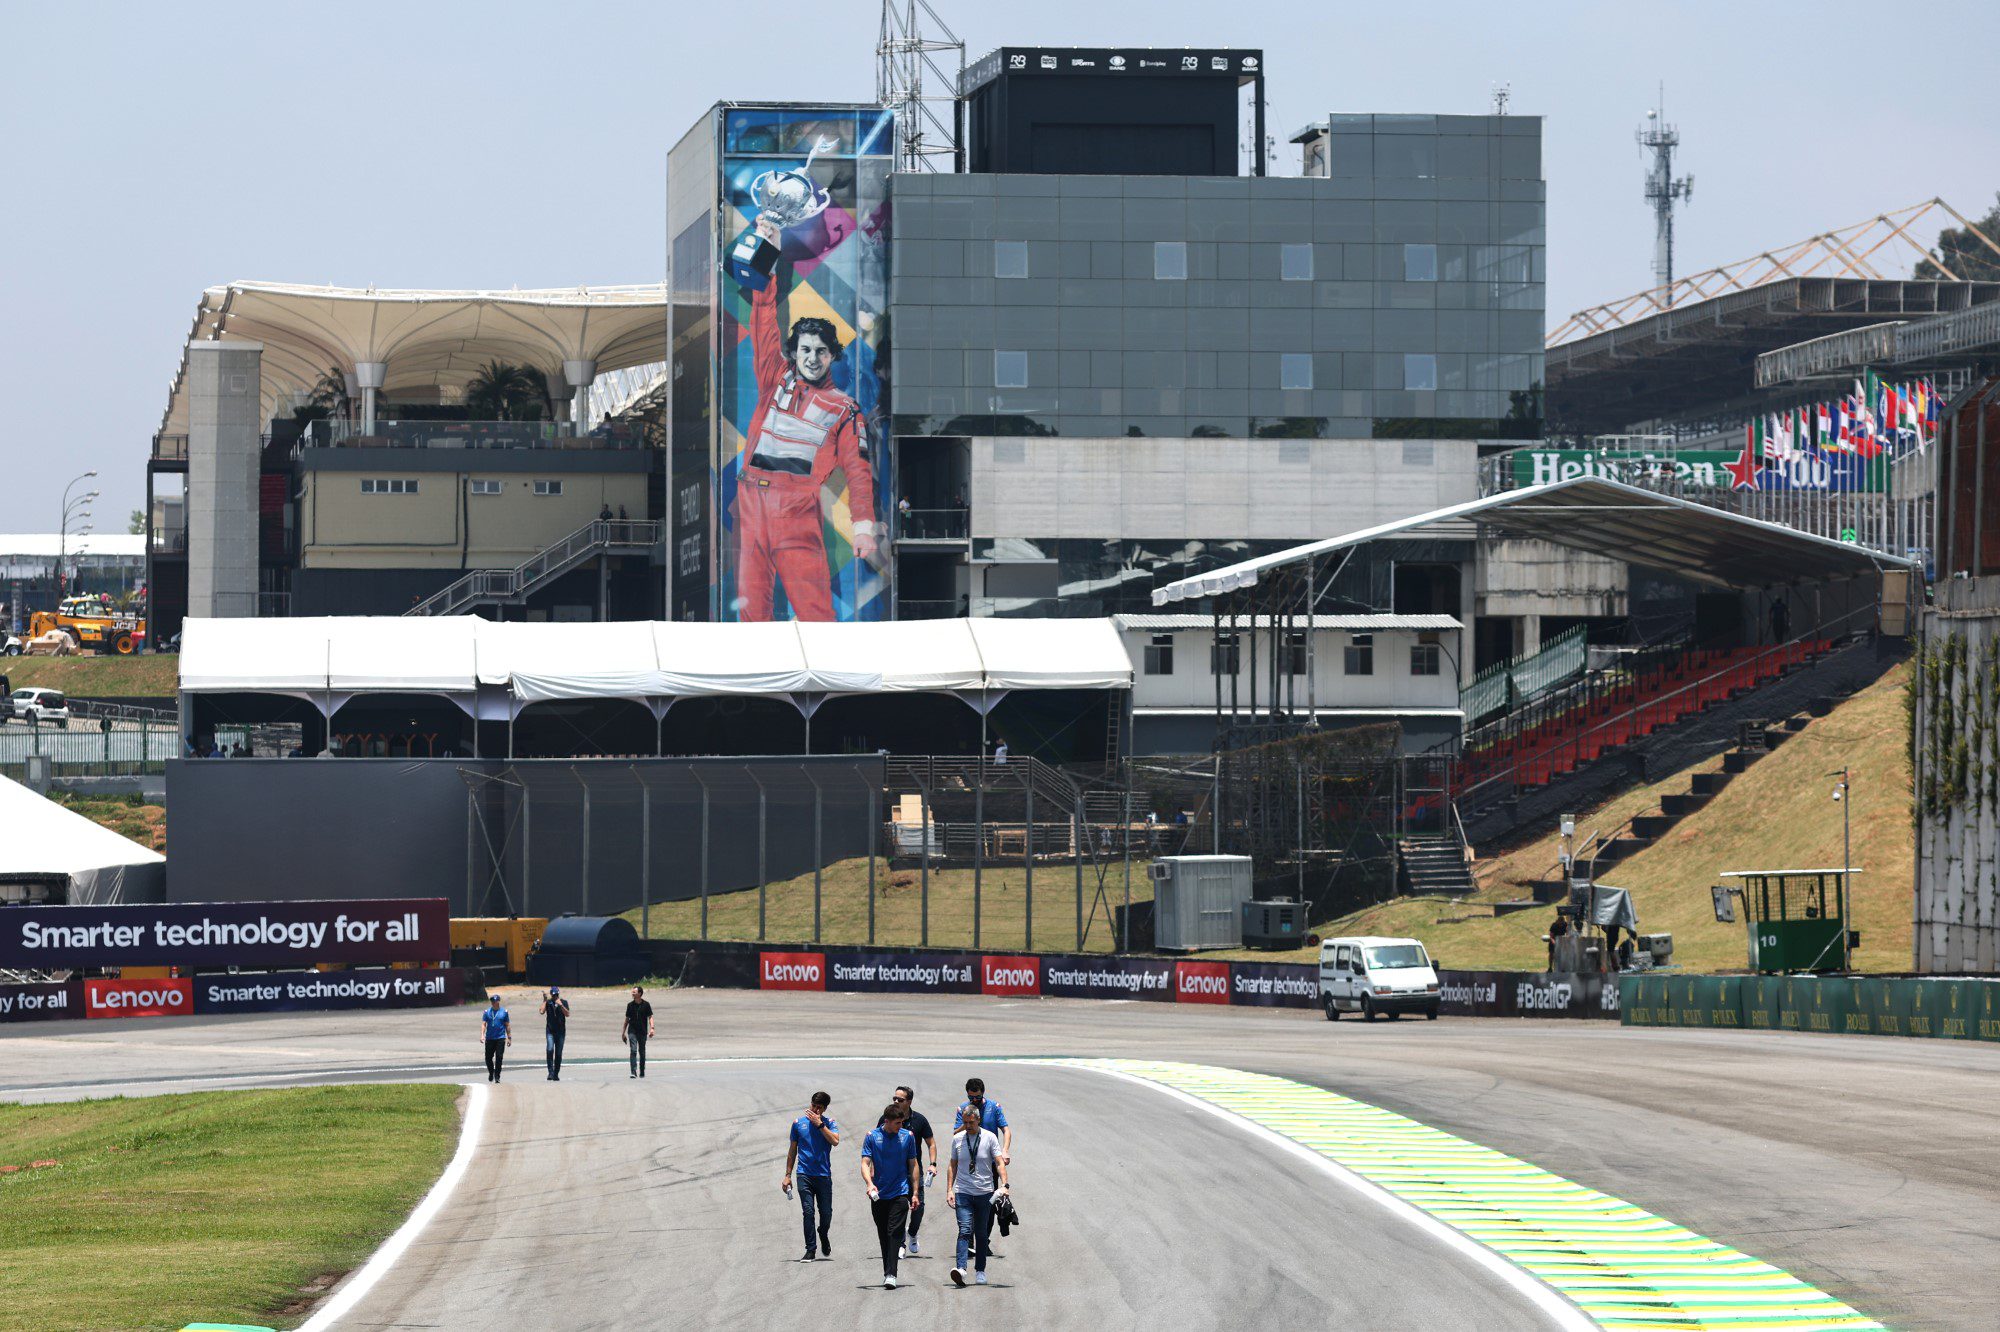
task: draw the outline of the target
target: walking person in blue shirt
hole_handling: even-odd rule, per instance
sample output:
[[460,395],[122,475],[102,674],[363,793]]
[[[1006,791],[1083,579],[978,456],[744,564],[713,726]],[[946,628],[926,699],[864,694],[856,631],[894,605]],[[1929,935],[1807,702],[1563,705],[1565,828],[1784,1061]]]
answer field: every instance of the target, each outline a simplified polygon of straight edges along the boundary
[[960,1106],[960,1120],[968,1107],[979,1110],[982,1127],[1000,1137],[1000,1162],[1011,1163],[1012,1130],[1006,1115],[999,1103],[986,1098],[983,1079],[973,1076],[965,1085],[968,1100]]
[[506,1049],[511,1045],[511,1016],[502,1005],[501,995],[494,994],[489,997],[489,1008],[482,1013],[485,1064],[490,1082],[498,1083],[501,1079],[501,1071]]
[[[891,1100],[903,1106],[907,1114],[906,1127],[914,1139],[920,1161],[927,1149],[929,1157],[928,1172],[920,1171],[913,1200],[919,1205],[924,1200],[926,1184],[934,1184],[937,1171],[938,1145],[928,1117],[913,1109],[913,1090],[906,1085],[898,1085]],[[907,1227],[907,1255],[921,1256],[918,1235],[924,1214],[920,1205],[912,1208]]]
[[990,1255],[995,1199],[1009,1191],[1007,1168],[996,1135],[981,1126],[981,1112],[969,1104],[962,1110],[960,1126],[952,1139],[946,1192],[953,1198],[957,1214],[958,1230],[955,1266],[948,1275],[956,1285],[964,1286],[969,1250],[974,1259],[974,1283],[986,1284],[986,1264]]
[[788,1194],[793,1187],[795,1163],[797,1168],[798,1197],[802,1208],[805,1250],[801,1263],[815,1260],[815,1231],[819,1255],[831,1257],[830,1232],[832,1209],[831,1148],[840,1142],[840,1127],[826,1112],[830,1104],[830,1094],[820,1090],[812,1095],[807,1112],[791,1124],[783,1188]]
[[923,1205],[915,1195],[919,1164],[915,1139],[905,1127],[906,1111],[899,1103],[891,1103],[883,1112],[880,1126],[870,1132],[864,1141],[861,1166],[878,1235],[884,1273],[884,1288],[893,1289],[897,1286],[897,1263],[911,1206]]

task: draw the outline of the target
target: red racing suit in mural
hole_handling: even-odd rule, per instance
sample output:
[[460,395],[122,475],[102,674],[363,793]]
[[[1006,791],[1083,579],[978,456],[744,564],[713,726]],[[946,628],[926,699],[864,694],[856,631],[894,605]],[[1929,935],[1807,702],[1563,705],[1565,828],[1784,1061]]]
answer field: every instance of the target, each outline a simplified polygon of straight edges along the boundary
[[735,512],[739,541],[737,588],[741,621],[769,621],[772,617],[775,581],[782,580],[795,619],[827,622],[835,618],[821,504],[828,481],[836,468],[844,473],[855,537],[875,540],[874,487],[865,422],[859,403],[833,386],[830,376],[816,382],[805,380],[789,357],[779,323],[776,281],[752,294],[750,326],[758,399],[739,476]]

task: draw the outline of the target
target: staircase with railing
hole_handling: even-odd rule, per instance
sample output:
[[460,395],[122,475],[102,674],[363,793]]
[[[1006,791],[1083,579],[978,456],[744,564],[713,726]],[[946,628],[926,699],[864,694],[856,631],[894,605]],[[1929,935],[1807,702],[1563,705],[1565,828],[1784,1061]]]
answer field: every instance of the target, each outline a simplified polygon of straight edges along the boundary
[[530,595],[589,560],[604,556],[648,554],[659,539],[660,523],[650,521],[601,518],[585,525],[513,569],[474,569],[411,608],[404,614],[430,616],[463,614],[480,605],[520,604]]

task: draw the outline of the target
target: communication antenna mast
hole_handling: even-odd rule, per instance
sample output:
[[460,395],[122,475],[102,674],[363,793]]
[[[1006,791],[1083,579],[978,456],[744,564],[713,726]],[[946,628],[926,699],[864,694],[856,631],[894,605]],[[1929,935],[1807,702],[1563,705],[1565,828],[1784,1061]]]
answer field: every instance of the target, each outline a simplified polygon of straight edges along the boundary
[[[877,101],[896,112],[897,171],[939,171],[935,158],[950,158],[952,172],[964,171],[962,78],[965,70],[965,47],[926,0],[883,0],[877,55]],[[925,23],[942,33],[942,39],[925,36]],[[931,87],[947,88],[949,92],[926,92],[927,76]],[[956,54],[956,73],[951,72],[951,55]]]
[[[1658,108],[1648,112],[1646,122],[1636,133],[1637,143],[1653,152],[1653,161],[1646,180],[1644,195],[1656,214],[1656,236],[1654,262],[1655,287],[1670,290],[1673,282],[1673,215],[1676,204],[1690,202],[1693,180],[1692,174],[1675,180],[1673,176],[1673,154],[1680,141],[1677,128],[1666,122],[1664,115],[1664,93],[1662,84]],[[1666,298],[1671,302],[1671,290]]]
[[1492,95],[1493,114],[1497,117],[1505,117],[1508,113],[1508,107],[1511,95],[1511,85],[1507,83],[1493,84]]

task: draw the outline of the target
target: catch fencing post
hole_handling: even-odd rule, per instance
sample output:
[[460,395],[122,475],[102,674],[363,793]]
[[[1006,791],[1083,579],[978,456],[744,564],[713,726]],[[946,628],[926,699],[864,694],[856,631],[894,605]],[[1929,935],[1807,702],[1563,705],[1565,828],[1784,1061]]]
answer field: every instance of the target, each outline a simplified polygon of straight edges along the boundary
[[868,891],[867,898],[868,920],[868,943],[873,946],[876,941],[876,838],[880,835],[881,825],[879,806],[881,792],[879,782],[863,774],[863,781],[868,793]]
[[1124,915],[1121,925],[1120,952],[1130,952],[1131,884],[1131,859],[1130,852],[1131,830],[1131,786],[1129,760],[1127,760],[1123,801],[1123,823],[1121,829],[1121,840],[1123,849]]
[[919,787],[921,825],[920,840],[920,872],[921,880],[920,903],[920,946],[928,947],[929,887],[929,861],[931,857],[932,826],[928,796],[929,785],[920,780]]
[[531,863],[532,789],[524,774],[522,780],[522,884],[523,890],[522,915],[530,915],[531,887]]
[[1026,795],[1023,851],[1024,861],[1024,878],[1025,950],[1033,952],[1033,845],[1034,823],[1034,760],[1031,756],[1024,762],[1024,784]]
[[710,794],[708,786],[701,776],[700,768],[696,766],[689,769],[701,790],[700,865],[699,889],[700,893],[700,939],[705,942],[709,936],[708,909],[710,878],[709,836],[710,832]]
[[1075,855],[1076,921],[1076,950],[1081,953],[1084,939],[1084,892],[1083,863],[1085,826],[1083,800],[1079,792],[1073,817],[1073,847]]
[[571,771],[578,781],[582,791],[581,883],[580,914],[587,916],[589,912],[591,813],[590,788],[580,769],[572,767]]
[[649,938],[650,878],[651,809],[650,790],[638,766],[634,764],[629,766],[641,792],[642,822],[641,857],[641,938]]
[[814,790],[814,877],[813,942],[817,943],[821,940],[822,924],[823,823],[823,802],[821,786],[806,764],[799,764],[801,773],[811,784]]
[[764,785],[753,769],[746,764],[744,770],[758,788],[758,942],[765,942],[767,937],[767,834],[766,829],[767,799]]

